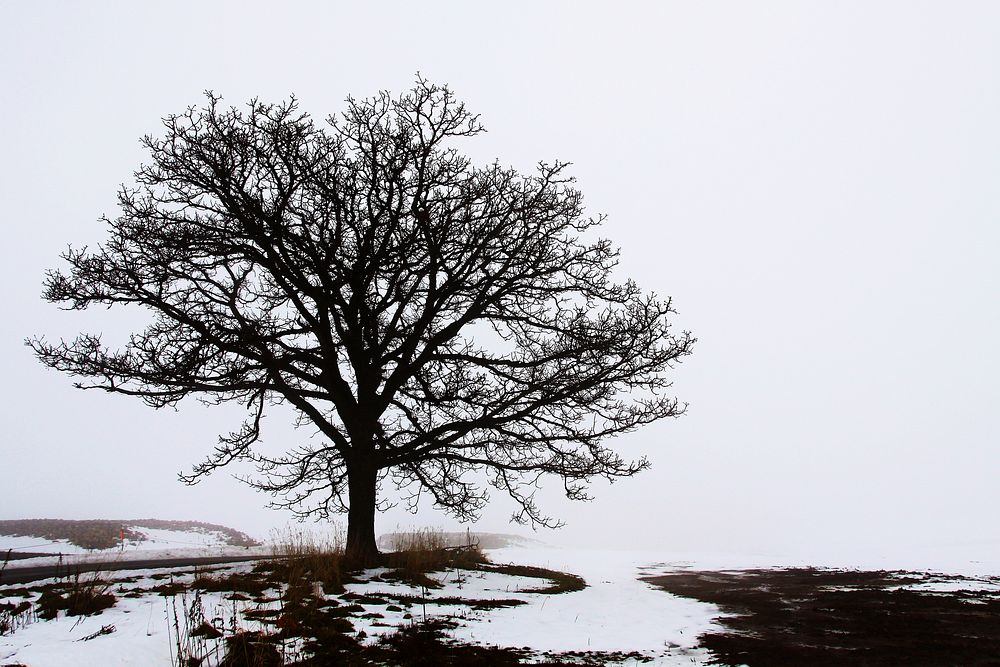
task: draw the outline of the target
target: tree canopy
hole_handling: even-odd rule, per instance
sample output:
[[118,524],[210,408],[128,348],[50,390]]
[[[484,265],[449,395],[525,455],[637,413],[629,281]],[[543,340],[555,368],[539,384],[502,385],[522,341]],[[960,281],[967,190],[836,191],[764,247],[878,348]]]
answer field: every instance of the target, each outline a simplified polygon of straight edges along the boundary
[[[553,525],[533,500],[537,481],[546,474],[561,479],[567,497],[584,500],[589,479],[632,476],[649,463],[625,460],[606,445],[612,437],[684,410],[668,392],[668,370],[692,350],[692,335],[670,330],[671,302],[643,292],[634,282],[613,280],[619,252],[592,232],[604,217],[588,217],[564,162],[541,163],[528,175],[496,163],[476,167],[453,144],[484,132],[479,120],[446,87],[419,80],[412,91],[347,100],[345,112],[318,126],[295,100],[232,109],[211,93],[205,104],[165,118],[163,134],[142,139],[150,159],[119,192],[120,216],[105,220],[109,239],[99,247],[66,250],[67,271],[49,271],[43,297],[70,310],[95,305],[138,305],[153,315],[150,324],[113,350],[91,333],[67,342],[28,341],[44,364],[77,376],[77,386],[136,396],[157,409],[194,395],[212,403],[239,402],[249,410],[245,424],[220,438],[213,453],[183,478],[189,483],[234,461],[252,461],[258,472],[246,481],[274,496],[274,503],[305,516],[349,512],[348,550],[373,553],[375,507],[391,484],[413,508],[423,494],[461,519],[475,518],[488,498],[472,471],[485,470],[489,484],[515,499],[517,521]],[[261,418],[273,404],[288,404],[317,435],[275,457],[260,452]]]

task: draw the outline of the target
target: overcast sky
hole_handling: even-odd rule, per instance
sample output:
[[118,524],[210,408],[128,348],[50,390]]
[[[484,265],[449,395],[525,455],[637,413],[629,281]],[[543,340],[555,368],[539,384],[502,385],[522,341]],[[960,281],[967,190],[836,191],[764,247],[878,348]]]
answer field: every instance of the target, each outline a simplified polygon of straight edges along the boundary
[[[318,119],[342,109],[344,97],[408,89],[417,73],[450,86],[481,117],[489,132],[461,146],[479,163],[495,159],[528,171],[539,159],[571,161],[590,212],[609,215],[603,233],[622,247],[621,275],[675,301],[678,327],[691,329],[700,341],[676,376],[674,390],[691,407],[687,416],[621,437],[614,446],[630,456],[648,455],[654,467],[634,479],[595,487],[596,501],[576,505],[547,492],[544,505],[569,523],[561,532],[538,535],[552,544],[607,540],[616,545],[690,550],[781,551],[879,550],[999,544],[1000,268],[1000,4],[993,2],[738,2],[256,3],[244,2],[5,2],[0,7],[2,281],[5,306],[0,328],[2,426],[0,517],[156,517],[212,521],[264,535],[288,517],[264,508],[266,500],[223,473],[189,489],[175,475],[197,461],[240,419],[240,411],[183,404],[178,411],[153,411],[132,398],[71,389],[71,378],[42,367],[22,344],[26,335],[71,336],[82,330],[124,336],[131,318],[111,312],[63,313],[40,299],[41,282],[67,244],[94,244],[103,238],[99,215],[115,216],[115,192],[144,158],[138,138],[212,89],[234,104],[295,96]],[[379,519],[380,531],[406,525],[452,525],[431,511],[415,517],[396,511]],[[275,414],[266,425],[270,447],[302,438]],[[511,507],[499,501],[485,513],[480,529],[507,530]]]

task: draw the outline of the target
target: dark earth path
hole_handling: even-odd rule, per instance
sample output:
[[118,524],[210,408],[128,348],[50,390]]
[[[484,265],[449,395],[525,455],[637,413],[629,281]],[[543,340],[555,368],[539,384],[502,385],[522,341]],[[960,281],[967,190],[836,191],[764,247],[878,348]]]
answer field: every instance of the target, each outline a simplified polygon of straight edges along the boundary
[[[642,579],[673,594],[719,605],[726,616],[717,620],[725,629],[700,636],[701,645],[712,652],[718,665],[822,667],[831,666],[1000,666],[1000,580],[993,578],[971,582],[964,577],[907,572],[854,571],[796,568],[711,572],[676,572]],[[915,590],[904,586],[932,582],[953,590]],[[987,590],[978,590],[975,583],[986,584]]]
[[159,569],[243,562],[274,558],[273,556],[256,555],[252,556],[189,557],[185,558],[149,559],[90,562],[55,565],[16,567],[8,567],[0,575],[0,584],[21,584],[49,578],[74,575],[78,573],[91,572],[145,569]]
[[61,554],[57,553],[33,552],[25,552],[8,551],[4,552],[0,552],[1,560],[6,560],[10,561],[23,560],[33,558],[57,557]]

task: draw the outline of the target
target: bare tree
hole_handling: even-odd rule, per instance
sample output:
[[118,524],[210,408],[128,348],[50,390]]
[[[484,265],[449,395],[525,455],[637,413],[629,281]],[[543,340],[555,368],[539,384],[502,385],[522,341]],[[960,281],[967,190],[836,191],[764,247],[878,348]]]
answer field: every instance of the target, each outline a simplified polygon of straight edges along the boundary
[[[211,93],[205,105],[164,119],[165,134],[142,139],[151,159],[119,193],[121,216],[105,220],[110,238],[96,249],[69,249],[62,255],[70,270],[48,272],[43,298],[69,309],[133,303],[150,311],[153,321],[119,349],[109,349],[97,335],[81,335],[71,342],[27,341],[44,364],[80,378],[75,386],[137,396],[152,407],[172,406],[192,394],[212,403],[236,401],[247,406],[248,420],[219,441],[214,453],[182,478],[189,483],[234,461],[252,461],[259,473],[245,480],[303,517],[348,512],[347,551],[364,561],[377,557],[374,523],[382,486],[392,483],[412,509],[423,494],[462,519],[474,518],[488,497],[477,481],[484,479],[517,501],[516,521],[553,525],[532,500],[540,476],[560,477],[567,497],[584,500],[589,479],[628,477],[648,466],[647,460],[626,461],[603,445],[610,437],[684,411],[676,399],[665,395],[666,371],[691,350],[693,338],[670,330],[671,303],[643,293],[633,282],[613,282],[618,250],[589,231],[604,219],[587,217],[563,163],[540,163],[535,174],[525,176],[496,164],[478,168],[449,144],[484,131],[480,123],[448,89],[421,80],[407,94],[348,101],[346,111],[320,128],[291,101],[228,109]],[[300,422],[318,430],[307,442],[274,458],[256,448],[266,407],[278,403],[293,406]]]

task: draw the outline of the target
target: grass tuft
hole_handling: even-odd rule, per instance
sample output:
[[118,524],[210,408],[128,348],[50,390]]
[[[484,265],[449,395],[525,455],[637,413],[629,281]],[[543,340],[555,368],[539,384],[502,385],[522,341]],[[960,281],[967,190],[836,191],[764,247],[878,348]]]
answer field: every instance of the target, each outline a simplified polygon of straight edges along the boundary
[[343,592],[346,578],[344,570],[344,542],[340,530],[324,537],[302,530],[289,530],[273,539],[273,552],[278,558],[260,564],[258,568],[270,572],[271,578],[276,579],[287,585],[285,598],[293,601],[309,596],[318,596]]
[[449,539],[445,533],[438,529],[425,528],[404,532],[392,533],[392,552],[385,555],[387,566],[398,570],[390,576],[427,588],[440,588],[440,583],[426,576],[430,572],[456,568],[471,568],[478,564],[486,562],[486,558],[476,542],[461,546],[449,546]]
[[118,599],[110,592],[112,584],[99,578],[95,572],[93,576],[84,578],[78,571],[68,583],[47,587],[37,600],[38,616],[43,619],[50,620],[58,616],[59,611],[64,610],[68,616],[86,616],[100,614],[103,610],[112,607]]
[[219,667],[281,667],[283,661],[279,652],[270,637],[258,632],[245,631],[236,634],[226,639],[226,654]]

